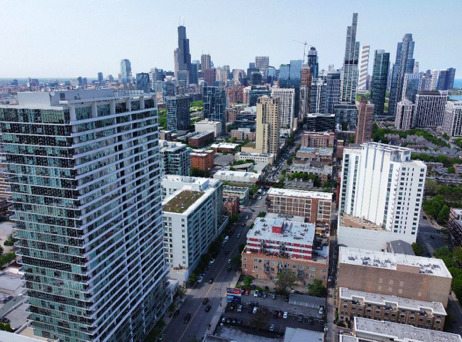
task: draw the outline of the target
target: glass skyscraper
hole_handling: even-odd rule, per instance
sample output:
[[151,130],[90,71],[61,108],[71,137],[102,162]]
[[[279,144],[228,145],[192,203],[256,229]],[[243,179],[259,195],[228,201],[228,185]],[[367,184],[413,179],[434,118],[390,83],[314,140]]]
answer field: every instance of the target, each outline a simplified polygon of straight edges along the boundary
[[130,83],[132,79],[132,75],[131,64],[130,60],[126,59],[122,59],[120,64],[121,70],[121,80],[123,84],[128,83]]
[[88,91],[18,93],[18,105],[0,105],[1,128],[7,166],[8,181],[11,187],[13,219],[16,223],[16,243],[27,290],[30,317],[36,335],[62,341],[141,341],[154,326],[170,303],[166,300],[167,270],[164,257],[158,136],[158,118],[155,97],[149,94],[118,95],[110,89]]
[[220,87],[210,86],[205,86],[203,89],[203,113],[204,119],[207,119],[211,121],[217,121],[222,123],[222,129],[224,132],[226,120],[226,93],[224,89]]
[[390,54],[384,50],[376,50],[374,56],[374,61],[372,78],[371,91],[371,95],[370,97],[371,101],[374,105],[374,119],[384,114],[384,107],[386,94],[387,82],[389,66]]
[[344,62],[341,77],[341,102],[355,103],[356,99],[356,93],[358,78],[359,43],[356,40],[356,36],[358,15],[357,13],[353,13],[352,25],[347,27],[347,31],[345,51]]

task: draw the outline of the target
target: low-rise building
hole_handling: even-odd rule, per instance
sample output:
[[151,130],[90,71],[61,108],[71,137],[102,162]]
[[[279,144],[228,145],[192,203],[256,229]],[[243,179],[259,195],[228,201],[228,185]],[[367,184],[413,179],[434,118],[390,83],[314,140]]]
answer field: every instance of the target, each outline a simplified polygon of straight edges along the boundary
[[190,172],[190,157],[191,149],[184,144],[176,142],[171,142],[164,140],[159,140],[160,152],[161,167],[161,171],[163,175],[168,174],[189,176]]
[[238,215],[240,211],[240,203],[239,196],[235,195],[229,196],[223,195],[223,204],[226,211],[227,211],[229,216]]
[[238,183],[250,184],[254,184],[258,182],[260,178],[260,175],[256,173],[251,172],[235,171],[228,171],[220,170],[214,174],[213,178],[221,180],[225,182]]
[[209,121],[208,119],[204,119],[195,123],[195,131],[198,132],[213,132],[215,138],[221,135],[222,133],[222,123],[218,121]]
[[339,254],[337,286],[344,287],[354,290],[403,297],[423,301],[430,301],[441,302],[445,308],[448,301],[448,295],[451,289],[452,277],[444,263],[441,259],[429,258],[408,255],[345,247],[340,247]]
[[455,245],[460,246],[462,246],[462,209],[458,208],[451,208],[448,223],[448,229],[450,230],[452,239]]
[[344,335],[340,335],[340,342],[384,342],[388,341],[403,342],[461,342],[462,338],[460,335],[446,332],[416,327],[409,325],[385,321],[381,321],[360,317],[355,317],[352,329],[353,336]]
[[289,171],[290,176],[295,173],[304,173],[308,175],[312,174],[318,176],[321,182],[325,182],[330,180],[332,175],[332,166],[328,165],[316,165],[310,162],[311,161],[307,161],[303,163],[294,163],[290,166]]
[[334,147],[335,133],[331,132],[316,132],[304,131],[301,140],[301,146],[306,147]]
[[441,302],[431,302],[411,299],[390,295],[386,295],[354,290],[343,287],[339,287],[338,307],[339,319],[346,322],[351,320],[355,317],[364,317],[379,320],[389,321],[398,323],[407,324],[419,327],[437,330],[443,330],[445,319],[447,314]]
[[188,138],[188,144],[193,147],[196,148],[202,148],[211,143],[214,141],[214,133],[212,132],[202,132],[197,134],[196,134]]
[[242,273],[261,280],[272,280],[277,278],[278,274],[285,270],[289,270],[293,272],[297,275],[297,282],[303,285],[311,284],[314,278],[322,281],[325,286],[327,283],[327,274],[328,266],[327,259],[313,254],[313,248],[315,236],[315,228],[314,224],[281,219],[283,218],[259,218],[255,219],[253,228],[247,232],[247,243],[245,248],[242,253]]
[[326,165],[332,165],[333,149],[334,148],[324,148],[306,147],[302,147],[297,151],[296,156],[296,158],[305,159],[307,159],[314,162],[323,163]]
[[205,171],[209,171],[213,168],[214,164],[214,156],[215,152],[212,150],[199,149],[195,149],[190,153],[191,163],[191,168],[199,169],[200,170]]
[[232,153],[236,151],[239,146],[239,144],[229,143],[216,143],[211,145],[211,146],[215,151],[216,152],[221,152]]
[[256,136],[256,132],[252,132],[250,128],[238,128],[240,129],[235,129],[231,130],[230,135],[231,133],[231,138],[236,138],[236,141],[243,142],[247,140],[248,141],[255,141]]
[[305,218],[307,222],[312,223],[322,222],[330,224],[332,204],[332,193],[296,190],[292,189],[287,189],[269,188],[267,195],[267,212],[286,215],[300,216]]
[[239,197],[240,205],[244,205],[243,206],[247,205],[249,197],[249,188],[247,187],[241,187],[225,185],[223,187],[223,195],[231,196],[235,195]]
[[239,152],[235,154],[235,161],[243,161],[250,160],[255,162],[255,164],[261,166],[261,168],[263,168],[267,165],[273,165],[274,161],[274,155],[272,154],[265,154],[253,153],[243,152]]
[[327,131],[335,131],[335,114],[310,113],[306,117],[306,126],[308,131],[322,132]]

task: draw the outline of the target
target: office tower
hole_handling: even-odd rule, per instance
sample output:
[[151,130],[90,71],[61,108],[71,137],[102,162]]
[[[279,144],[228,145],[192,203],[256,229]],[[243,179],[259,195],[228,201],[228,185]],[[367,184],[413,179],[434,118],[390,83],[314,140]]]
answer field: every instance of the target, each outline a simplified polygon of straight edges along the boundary
[[415,122],[413,126],[422,128],[429,127],[434,127],[441,126],[443,122],[444,112],[448,97],[448,91],[436,91],[428,91],[420,92],[416,97],[415,110],[415,114],[414,118]]
[[130,83],[131,83],[132,79],[132,77],[131,62],[127,59],[122,59],[120,64],[121,70],[121,81],[123,84]]
[[171,131],[186,130],[190,130],[190,97],[186,95],[179,95],[175,96],[168,96],[165,98],[167,113],[167,129]]
[[244,101],[244,102],[249,104],[249,106],[256,106],[258,98],[265,95],[270,96],[271,94],[271,89],[267,86],[250,86],[252,87],[248,87],[244,88],[244,95],[248,101]]
[[353,13],[353,18],[352,25],[347,27],[345,54],[341,78],[341,102],[354,103],[356,100],[356,93],[358,77],[358,69],[359,47],[359,42],[356,42],[357,21],[358,17],[358,13]]
[[139,90],[144,91],[142,92],[149,93],[150,91],[150,83],[149,74],[147,73],[137,73],[136,76],[136,89]]
[[300,89],[300,94],[299,113],[299,118],[304,118],[309,112],[309,90],[310,90],[308,86],[301,86]]
[[439,72],[439,76],[437,84],[436,89],[441,90],[448,90],[453,88],[456,69],[452,68],[447,68],[449,69],[441,70]]
[[203,91],[203,113],[204,119],[208,119],[210,121],[217,121],[222,123],[222,131],[225,131],[226,115],[226,93],[224,89],[219,87],[209,86],[204,86]]
[[190,84],[198,84],[198,73],[200,69],[200,62],[196,60],[195,60],[191,62],[191,67],[190,80]]
[[273,66],[269,66],[267,70],[267,83],[273,84],[274,79],[275,81],[276,75],[276,70]]
[[291,85],[296,87],[300,86],[301,76],[302,67],[303,61],[299,60],[291,60],[290,63],[290,69],[289,76],[291,83]]
[[394,116],[396,115],[396,108],[397,104],[402,98],[402,91],[403,87],[404,77],[406,73],[413,73],[414,65],[414,60],[413,56],[415,43],[412,39],[412,34],[405,34],[403,41],[398,43],[397,50],[396,60],[393,66],[392,71],[392,75],[389,101],[388,114]]
[[294,108],[295,94],[295,90],[291,88],[272,88],[271,97],[275,98],[279,98],[280,122],[280,127],[290,128],[292,130],[294,127]]
[[11,184],[13,218],[16,222],[17,252],[21,259],[29,301],[29,311],[35,335],[61,341],[141,341],[148,334],[163,314],[170,303],[166,301],[167,270],[164,257],[158,138],[158,116],[155,96],[147,94],[117,96],[112,89],[87,91],[69,91],[18,93],[18,106],[0,106],[1,129]]
[[270,153],[277,155],[279,149],[280,113],[278,100],[267,96],[258,97],[257,106],[256,131],[256,147],[255,149],[257,153]]
[[208,251],[210,245],[224,229],[225,225],[221,225],[221,221],[223,205],[222,182],[215,179],[177,176],[167,176],[162,179],[162,186],[164,195],[163,206],[163,215],[165,235],[165,252],[166,260],[171,268],[170,273],[171,277],[179,280],[182,285],[186,285],[190,274],[198,264],[202,255]]
[[374,64],[373,69],[371,89],[371,93],[370,97],[371,101],[374,105],[374,117],[376,118],[382,116],[384,113],[384,108],[386,93],[388,73],[389,73],[389,62],[390,54],[384,50],[376,50],[374,56]]
[[178,70],[176,74],[177,81],[177,85],[181,88],[183,92],[187,89],[189,88],[189,84],[190,84],[189,80],[190,74],[188,70]]
[[160,157],[161,175],[175,175],[190,176],[190,157],[191,149],[184,144],[176,142],[172,142],[164,140],[159,140],[160,153]]
[[250,78],[250,84],[253,86],[257,86],[262,84],[263,82],[263,78],[261,72],[252,72]]
[[373,104],[369,103],[363,98],[357,105],[358,111],[358,121],[356,130],[355,141],[356,144],[362,144],[371,141],[372,133],[373,118],[374,106]]
[[449,101],[445,107],[445,112],[443,122],[443,131],[450,136],[462,136],[462,101]]
[[290,65],[286,64],[281,64],[279,70],[278,80],[279,82],[279,86],[281,86],[281,83],[284,84],[288,83],[290,74]]
[[312,76],[310,67],[308,65],[304,65],[302,66],[301,75],[301,81],[300,83],[301,87],[310,87],[311,80]]
[[345,128],[353,129],[356,127],[358,111],[355,103],[341,102],[334,105],[334,111],[336,123],[342,125],[344,130]]
[[397,104],[397,107],[395,119],[395,128],[402,130],[408,130],[414,127],[415,123],[414,114],[415,116],[415,104],[409,100],[405,99]]
[[365,46],[361,46],[359,62],[359,75],[357,89],[360,90],[367,90],[367,84],[368,68],[369,62],[370,46],[366,45]]
[[255,66],[262,74],[266,79],[267,74],[267,70],[269,66],[269,56],[256,56],[255,59]]
[[311,75],[313,78],[317,78],[319,74],[319,69],[318,60],[317,51],[315,47],[311,47],[309,51],[308,50],[307,60],[307,64],[310,70]]
[[314,78],[311,83],[310,93],[309,112],[312,113],[321,113],[326,114],[328,113],[327,92],[327,83],[324,77],[320,77],[318,78]]
[[421,76],[421,80],[420,89],[422,91],[428,91],[432,90],[432,78],[431,71],[429,70],[427,70],[425,74],[424,72]]
[[413,72],[414,74],[419,73],[419,62],[415,61],[414,64]]
[[191,56],[189,46],[189,39],[187,39],[185,26],[178,26],[178,47],[175,51],[175,75],[178,79],[178,71],[183,70],[187,71],[189,75],[189,79],[193,78],[191,74]]
[[98,81],[101,85],[103,82],[103,74],[102,72],[98,72]]
[[204,81],[206,82],[207,86],[213,86],[215,85],[216,77],[216,70],[215,68],[212,68],[204,70]]
[[[339,225],[347,226],[349,221],[352,226],[359,220],[357,231],[361,231],[362,226],[367,226],[372,230],[377,229],[377,234],[373,233],[379,241],[382,235],[386,239],[396,240],[400,239],[412,244],[416,240],[426,174],[426,165],[421,161],[411,160],[411,149],[377,143],[365,143],[358,149],[344,149],[344,155],[342,167],[339,212],[342,217]],[[393,234],[385,235],[379,231],[383,229]],[[365,237],[372,232],[364,232]],[[363,242],[368,243],[367,237]]]
[[215,69],[216,71],[216,82],[217,82],[219,86],[224,86],[225,84],[229,79],[229,69],[224,67],[219,67]]
[[335,114],[323,114],[309,113],[306,117],[306,126],[308,131],[322,132],[327,131],[335,131]]
[[170,79],[172,78],[168,78],[167,81],[163,82],[162,87],[163,96],[165,97],[168,96],[175,96],[176,92],[176,87],[175,83]]
[[211,58],[210,54],[202,54],[201,57],[201,70],[203,71],[211,68]]
[[402,102],[405,98],[413,102],[415,102],[416,97],[417,93],[421,90],[421,79],[422,75],[420,73],[416,73],[414,74],[405,74],[403,84],[402,96],[401,100]]
[[332,70],[327,73],[325,79],[327,88],[326,92],[327,108],[327,113],[331,114],[334,113],[334,107],[338,104],[340,100],[341,84],[341,75],[340,71]]
[[438,70],[434,70],[431,72],[432,82],[430,91],[431,90],[435,90],[437,89],[437,85],[438,81],[439,72]]

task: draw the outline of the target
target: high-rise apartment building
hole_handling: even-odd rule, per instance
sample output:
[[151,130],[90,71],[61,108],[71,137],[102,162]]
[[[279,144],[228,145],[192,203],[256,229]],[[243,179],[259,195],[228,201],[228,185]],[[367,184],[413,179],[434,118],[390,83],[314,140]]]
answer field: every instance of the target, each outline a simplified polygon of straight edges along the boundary
[[268,66],[269,68],[269,56],[256,56],[255,59],[255,67],[261,72],[264,77],[266,77]]
[[449,69],[440,70],[439,73],[438,81],[436,87],[436,89],[441,90],[448,90],[453,88],[456,69],[454,68],[447,68]]
[[311,84],[310,92],[309,111],[311,113],[319,113],[326,114],[328,113],[327,92],[327,83],[324,77],[317,78],[313,78]]
[[310,70],[310,73],[313,78],[317,78],[319,74],[319,69],[317,51],[315,47],[311,47],[308,52],[307,57],[307,64]]
[[159,140],[160,152],[161,167],[161,171],[162,175],[173,175],[190,176],[190,166],[191,162],[190,157],[191,149],[184,144],[176,142],[172,142],[163,140]]
[[172,131],[185,130],[189,130],[190,126],[190,97],[186,95],[178,95],[176,96],[168,96],[165,98],[167,113],[167,129]]
[[155,96],[149,94],[129,95],[118,95],[111,88],[101,90],[18,93],[18,105],[0,106],[1,129],[11,186],[13,218],[16,222],[17,254],[21,258],[29,302],[30,317],[36,336],[64,341],[141,341],[149,333],[169,305],[165,298],[167,270],[164,257],[158,137],[158,120]]
[[431,85],[431,89],[428,90],[436,90],[437,88],[438,78],[439,74],[439,70],[432,70],[431,75],[432,80]]
[[98,81],[101,85],[103,82],[103,74],[102,72],[98,72],[97,77],[98,75]]
[[257,153],[270,153],[277,155],[279,150],[280,112],[278,99],[267,97],[269,96],[263,96],[258,99],[257,104],[256,133],[256,145],[255,149]]
[[418,73],[408,74],[408,73],[404,75],[404,77],[402,95],[402,97],[400,101],[407,99],[415,103],[416,100],[416,96],[419,91],[421,91],[421,82],[422,74]]
[[384,114],[384,107],[386,94],[387,84],[387,79],[389,71],[389,62],[390,54],[384,50],[376,50],[374,56],[374,62],[372,78],[371,91],[370,99],[374,106],[374,117],[376,118]]
[[365,46],[361,46],[359,62],[359,73],[357,89],[360,90],[367,90],[367,86],[368,68],[369,64],[370,46],[366,45]]
[[409,100],[405,99],[405,100],[398,103],[397,106],[395,121],[395,128],[402,130],[408,130],[414,127],[415,121],[414,117],[415,113],[415,104]]
[[220,87],[208,86],[203,87],[203,113],[204,119],[208,119],[210,121],[217,121],[222,123],[222,130],[220,131],[225,131],[226,115],[226,93],[224,89]]
[[417,94],[416,98],[415,109],[414,122],[413,127],[434,127],[441,126],[443,122],[444,113],[448,97],[448,91],[424,91]]
[[462,136],[462,101],[450,101],[446,104],[444,117],[443,122],[443,131],[450,136]]
[[413,57],[415,43],[412,38],[412,34],[405,34],[403,41],[398,43],[396,59],[392,69],[392,75],[390,93],[389,105],[388,110],[388,114],[395,116],[396,112],[397,103],[402,99],[402,93],[405,73],[413,73],[414,69],[414,63],[415,61]]
[[189,45],[189,40],[186,35],[186,26],[178,26],[178,48],[176,49],[174,54],[175,58],[174,63],[175,61],[175,75],[178,79],[178,71],[182,70],[187,72],[189,76],[188,79],[190,80],[193,78],[191,74],[191,57]]
[[[426,166],[422,161],[411,160],[411,149],[377,143],[365,143],[358,149],[344,149],[344,154],[342,167],[339,212],[339,225],[347,227],[358,227],[360,231],[362,227],[379,232],[383,230],[393,233],[387,235],[394,236],[395,240],[399,239],[411,243],[416,241],[426,174]],[[367,234],[364,231],[357,234]]]
[[358,121],[356,130],[355,141],[356,144],[361,144],[372,141],[372,135],[373,117],[374,105],[368,102],[364,98],[359,102],[357,103],[358,113]]
[[280,114],[280,127],[290,128],[290,130],[294,129],[294,121],[295,89],[291,88],[278,88],[272,87],[271,97],[275,98],[279,98]]
[[131,64],[130,60],[126,59],[122,59],[120,64],[121,70],[121,81],[123,84],[128,83],[130,83],[132,80],[132,73]]
[[330,114],[334,113],[334,107],[338,104],[340,100],[341,86],[341,72],[336,70],[328,71],[326,77],[325,77],[327,89],[326,88],[327,111],[326,113]]
[[308,65],[304,65],[302,66],[301,75],[301,87],[309,87],[310,85],[312,76],[310,68]]
[[216,77],[216,69],[214,68],[204,69],[204,81],[206,82],[207,86],[213,86],[215,85]]
[[359,48],[359,42],[356,41],[356,36],[358,15],[357,13],[353,13],[352,25],[347,27],[346,43],[344,60],[341,78],[341,94],[340,98],[342,102],[354,103],[356,100],[356,93],[358,78],[358,70]]
[[150,83],[149,74],[147,73],[137,73],[136,76],[136,89],[142,91],[146,93],[149,93],[150,91]]
[[211,68],[211,58],[210,54],[202,54],[201,57],[201,70],[204,71]]

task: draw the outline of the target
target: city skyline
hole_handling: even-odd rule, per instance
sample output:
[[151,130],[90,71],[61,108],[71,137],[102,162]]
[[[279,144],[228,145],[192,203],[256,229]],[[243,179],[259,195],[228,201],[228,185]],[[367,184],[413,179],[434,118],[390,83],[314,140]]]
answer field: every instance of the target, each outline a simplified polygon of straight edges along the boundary
[[[126,58],[132,62],[133,73],[146,72],[155,67],[174,71],[172,52],[177,46],[177,28],[179,24],[186,26],[190,43],[192,60],[200,60],[201,53],[210,53],[215,66],[228,65],[232,68],[246,69],[249,62],[253,62],[256,56],[270,56],[269,64],[277,68],[293,59],[302,59],[304,46],[299,41],[315,46],[318,52],[320,70],[326,69],[330,63],[339,69],[342,64],[346,27],[350,25],[352,12],[358,12],[359,19],[357,39],[362,44],[371,46],[371,54],[379,48],[391,53],[390,60],[395,61],[397,44],[406,33],[412,33],[416,46],[414,55],[422,71],[429,69],[443,69],[451,67],[461,70],[462,64],[456,57],[462,50],[456,43],[460,25],[457,20],[457,15],[462,9],[462,3],[453,1],[442,4],[412,1],[370,5],[358,1],[323,4],[310,1],[284,4],[274,2],[264,3],[266,16],[256,16],[245,25],[237,25],[233,15],[226,15],[243,8],[249,13],[262,6],[263,2],[246,3],[240,0],[228,5],[225,9],[208,5],[207,1],[199,3],[182,2],[181,7],[166,3],[154,4],[147,1],[138,1],[136,6],[125,1],[110,2],[102,0],[96,5],[91,2],[91,12],[85,1],[60,8],[60,16],[55,16],[57,1],[9,3],[2,6],[4,10],[0,26],[5,34],[4,45],[10,47],[11,53],[4,56],[0,69],[0,78],[57,78],[83,76],[96,79],[98,72],[116,77],[120,69],[120,60]],[[268,25],[268,18],[276,17],[280,25]],[[267,34],[256,37],[248,32],[261,32],[263,26]],[[124,21],[120,21],[120,13],[124,14]]]

